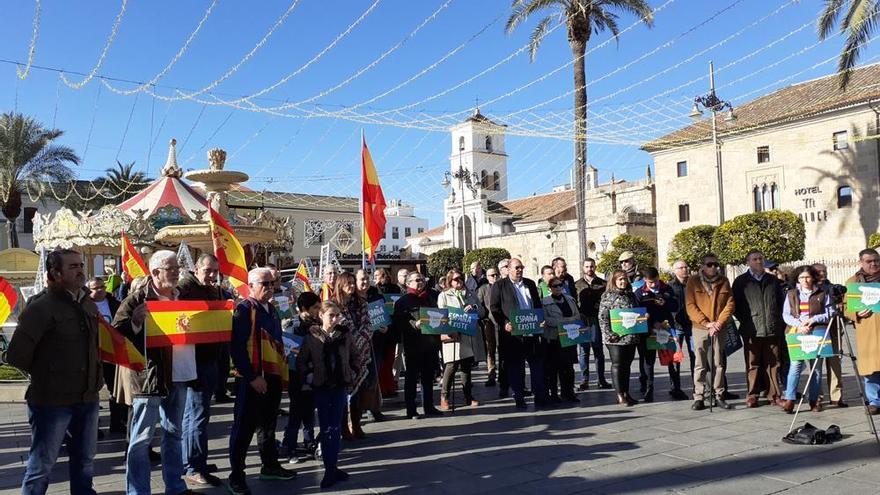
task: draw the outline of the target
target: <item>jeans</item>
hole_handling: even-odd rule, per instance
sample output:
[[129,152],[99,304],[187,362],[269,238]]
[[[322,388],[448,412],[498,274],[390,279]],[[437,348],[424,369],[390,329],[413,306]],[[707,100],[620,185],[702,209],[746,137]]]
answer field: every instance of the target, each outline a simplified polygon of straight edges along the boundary
[[126,464],[126,490],[129,495],[150,494],[150,477],[151,465],[148,454],[156,423],[160,423],[163,430],[161,447],[162,473],[166,494],[175,495],[184,491],[187,487],[182,478],[184,472],[182,454],[182,421],[185,408],[187,385],[177,382],[172,384],[166,397],[134,397],[132,407],[132,418]]
[[317,408],[320,427],[320,441],[322,458],[325,470],[336,467],[341,443],[341,427],[347,394],[343,388],[337,389],[318,389],[314,390],[315,403]]
[[865,391],[866,397],[870,405],[877,407],[880,407],[880,372],[875,372],[872,374],[864,377],[865,385]]
[[211,399],[216,387],[218,371],[215,361],[204,364],[197,364],[197,371],[198,377],[196,387],[187,387],[185,409],[183,419],[183,433],[182,456],[186,473],[189,475],[206,472],[208,449],[208,428],[211,412]]
[[598,382],[602,383],[606,381],[605,376],[605,359],[603,347],[601,340],[594,342],[578,344],[578,360],[579,368],[583,382],[588,382],[589,376],[589,366],[590,350],[592,350],[596,364],[596,370]]
[[[792,360],[790,364],[789,371],[787,375],[786,387],[784,393],[784,399],[793,401],[796,400],[801,372],[805,367],[808,371],[813,367],[814,360],[808,361],[796,361]],[[815,371],[810,378],[808,394],[808,400],[812,403],[818,401],[819,394],[821,389],[821,380],[822,370],[821,365],[817,365]]]
[[98,420],[98,402],[92,402],[65,406],[40,406],[28,404],[28,420],[31,427],[31,445],[21,490],[22,495],[45,494],[48,488],[50,475],[67,432],[71,434],[67,441],[70,494],[74,495],[85,494],[95,494],[92,484],[94,469],[93,461],[96,451]]

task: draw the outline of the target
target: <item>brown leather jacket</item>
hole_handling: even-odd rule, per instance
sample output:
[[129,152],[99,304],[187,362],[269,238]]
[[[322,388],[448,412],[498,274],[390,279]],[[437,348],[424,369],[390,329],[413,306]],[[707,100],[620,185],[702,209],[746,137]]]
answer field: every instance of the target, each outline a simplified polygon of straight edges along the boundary
[[688,316],[692,322],[694,328],[706,330],[708,323],[715,321],[723,327],[733,314],[735,306],[731,287],[728,279],[722,276],[714,283],[711,294],[704,285],[699,275],[694,275],[689,278],[686,290],[686,307]]

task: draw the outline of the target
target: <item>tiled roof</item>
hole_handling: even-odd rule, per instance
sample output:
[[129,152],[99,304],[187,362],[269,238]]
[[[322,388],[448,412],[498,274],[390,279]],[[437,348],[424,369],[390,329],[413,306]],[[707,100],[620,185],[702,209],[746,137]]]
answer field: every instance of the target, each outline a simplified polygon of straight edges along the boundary
[[446,227],[442,225],[411,236],[407,238],[410,239],[425,237],[435,237],[439,235],[443,235]]
[[[880,99],[880,64],[873,64],[854,70],[846,90],[839,90],[837,74],[785,87],[743,105],[735,107],[734,113],[737,119],[730,122],[724,120],[720,114],[717,120],[719,136],[729,135],[778,124],[785,123],[875,100]],[[642,145],[642,149],[650,152],[690,144],[711,138],[711,119],[704,118],[700,121]]]
[[490,202],[488,210],[490,214],[512,215],[517,222],[533,222],[547,220],[574,207],[575,201],[575,195],[573,189],[559,192],[538,195],[496,203]]

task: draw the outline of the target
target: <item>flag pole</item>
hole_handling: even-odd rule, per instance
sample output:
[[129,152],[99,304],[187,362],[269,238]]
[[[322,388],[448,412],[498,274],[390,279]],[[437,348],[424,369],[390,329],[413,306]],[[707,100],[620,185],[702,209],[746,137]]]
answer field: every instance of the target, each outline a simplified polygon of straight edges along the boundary
[[364,157],[363,153],[365,144],[365,135],[364,128],[361,129],[361,146],[360,155],[362,175],[362,193],[361,191],[362,198],[361,202],[362,216],[362,269],[366,270],[366,248],[365,244],[366,234],[365,228],[366,208],[365,201],[366,199],[363,193],[363,185],[366,180],[364,173],[364,165],[363,163]]

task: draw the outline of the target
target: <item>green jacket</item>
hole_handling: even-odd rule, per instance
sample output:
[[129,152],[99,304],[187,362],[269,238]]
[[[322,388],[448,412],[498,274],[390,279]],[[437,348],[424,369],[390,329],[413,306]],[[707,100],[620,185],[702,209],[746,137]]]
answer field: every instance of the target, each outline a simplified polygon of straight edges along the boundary
[[98,355],[98,309],[84,290],[80,290],[76,299],[66,290],[49,289],[32,297],[20,315],[18,324],[8,348],[7,357],[8,363],[30,374],[30,383],[25,396],[28,403],[40,406],[63,406],[98,401],[98,392],[103,385],[101,362]]
[[770,337],[784,335],[785,325],[782,316],[782,311],[784,300],[784,292],[777,278],[770,274],[765,274],[759,282],[751,274],[749,270],[735,278],[732,288],[735,305],[735,315],[740,323],[739,332],[744,337]]

